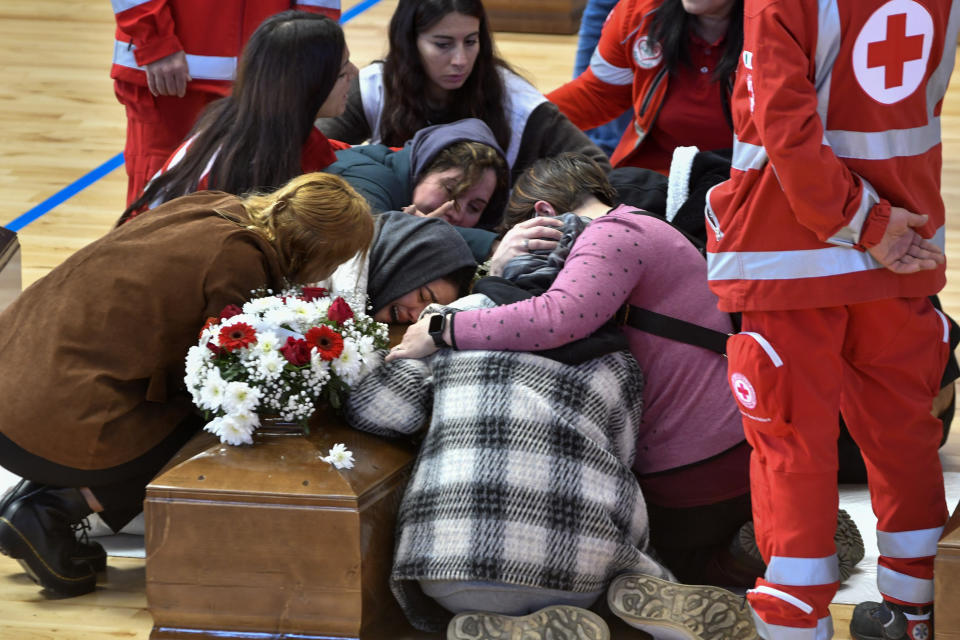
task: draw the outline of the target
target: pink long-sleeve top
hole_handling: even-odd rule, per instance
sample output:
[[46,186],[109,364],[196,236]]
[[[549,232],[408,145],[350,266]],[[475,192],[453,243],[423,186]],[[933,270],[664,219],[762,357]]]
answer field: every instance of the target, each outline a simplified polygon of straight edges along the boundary
[[[725,332],[732,331],[729,315],[717,309],[717,298],[707,287],[706,262],[689,241],[673,228],[655,217],[631,213],[632,208],[622,205],[592,222],[576,241],[565,264],[551,288],[542,295],[510,305],[457,313],[453,326],[456,348],[534,351],[557,347],[589,335],[609,320],[625,302]],[[701,461],[725,451],[744,440],[740,417],[726,382],[726,359],[708,350],[659,337],[625,326],[631,352],[641,365],[645,378],[643,427],[638,439],[634,469],[639,475],[663,471]]]

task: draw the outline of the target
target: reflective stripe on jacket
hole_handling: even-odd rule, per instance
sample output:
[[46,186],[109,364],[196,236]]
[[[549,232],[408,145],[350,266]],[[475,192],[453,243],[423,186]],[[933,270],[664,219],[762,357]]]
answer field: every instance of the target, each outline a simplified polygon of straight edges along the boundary
[[709,278],[724,310],[763,310],[833,306],[891,297],[932,295],[944,285],[944,267],[906,276],[889,272],[863,250],[881,238],[892,205],[930,216],[919,233],[944,247],[944,208],[940,193],[941,154],[939,113],[953,66],[959,20],[957,2],[856,0],[797,0],[790,2],[746,2],[743,46],[732,103],[736,137],[730,180],[712,189],[707,200]]
[[635,116],[611,157],[611,164],[616,167],[640,145],[653,125],[666,95],[669,76],[663,63],[659,45],[647,38],[653,13],[663,0],[623,0],[614,7],[606,22],[599,42],[588,67],[579,77],[546,95],[574,124],[585,130],[602,124],[620,115],[632,106]]
[[237,59],[249,37],[265,18],[285,10],[294,9],[324,14],[334,19],[340,18],[340,0],[248,0],[240,2],[224,2],[220,0],[111,0],[117,25],[111,78],[147,86],[144,66],[179,51],[185,51],[192,81],[188,88],[226,95],[236,72]]

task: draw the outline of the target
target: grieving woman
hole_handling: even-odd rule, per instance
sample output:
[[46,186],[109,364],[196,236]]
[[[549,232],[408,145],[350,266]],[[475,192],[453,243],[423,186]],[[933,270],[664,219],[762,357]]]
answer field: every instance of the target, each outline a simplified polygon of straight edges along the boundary
[[149,207],[195,191],[212,189],[239,194],[255,189],[276,188],[297,175],[321,170],[335,161],[334,150],[347,145],[330,142],[313,123],[317,117],[337,116],[344,111],[348,89],[357,69],[351,62],[342,29],[336,21],[319,14],[290,10],[270,16],[255,30],[239,58],[237,76],[231,94],[209,105],[194,126],[190,136],[171,156],[145,189],[123,214],[122,221]]
[[[509,209],[516,215],[554,215],[569,211],[592,219],[574,243],[554,280],[537,296],[493,309],[463,311],[444,317],[442,334],[428,334],[433,317],[424,317],[409,330],[388,359],[427,356],[438,349],[532,351],[561,348],[611,325],[626,339],[646,378],[644,423],[638,432],[633,468],[645,496],[651,523],[651,542],[658,555],[680,580],[687,583],[750,587],[766,568],[752,544],[749,471],[750,448],[745,441],[739,414],[728,388],[726,358],[713,351],[645,331],[630,318],[645,310],[728,334],[733,331],[730,315],[717,310],[716,297],[707,286],[705,260],[689,240],[663,220],[615,203],[613,189],[597,165],[581,155],[566,154],[537,162],[516,184]],[[862,556],[862,543],[838,547],[841,563],[851,568]],[[851,521],[842,521],[841,528],[856,530]],[[540,233],[536,227],[523,233]]]
[[194,412],[183,381],[185,357],[208,317],[218,315],[227,304],[242,304],[255,290],[323,279],[348,258],[367,251],[373,237],[373,221],[366,201],[338,177],[314,172],[295,178],[270,194],[239,197],[220,192],[202,192],[178,198],[141,215],[81,249],[25,291],[0,316],[0,466],[24,478],[0,503],[0,552],[19,560],[32,579],[53,594],[73,596],[92,591],[106,558],[100,545],[79,544],[71,527],[94,511],[114,530],[118,530],[141,509],[147,483],[204,422]]
[[[399,510],[391,588],[413,626],[428,631],[439,631],[454,614],[475,610],[499,629],[509,616],[536,614],[546,627],[559,625],[570,634],[556,637],[610,637],[577,634],[579,629],[606,627],[595,615],[583,609],[603,595],[612,578],[626,571],[667,578],[671,574],[648,555],[647,515],[641,490],[630,470],[641,423],[643,378],[636,361],[625,350],[609,351],[575,366],[537,354],[500,351],[457,351],[446,349],[425,360],[398,360],[381,367],[358,383],[348,399],[346,417],[351,427],[382,435],[426,434]],[[461,632],[478,614],[453,619],[447,638],[469,638]],[[485,296],[475,295],[454,302],[456,309],[493,306]],[[427,311],[450,312],[455,308],[432,306]]]
[[442,219],[417,217],[393,210],[376,216],[374,239],[369,252],[357,256],[337,269],[331,277],[319,283],[335,294],[342,296],[360,308],[368,308],[371,315],[379,322],[398,324],[414,323],[430,303],[447,304],[466,294],[476,269],[476,264],[469,246],[454,227]]
[[532,85],[518,75],[496,53],[482,0],[400,0],[389,24],[389,50],[384,60],[363,68],[350,88],[346,109],[340,117],[320,119],[317,126],[329,137],[353,144],[369,141],[399,147],[412,138],[417,131],[427,126],[473,117],[483,120],[493,132],[515,177],[537,159],[568,151],[584,152],[609,169],[606,155]]
[[457,227],[491,229],[499,223],[506,203],[509,175],[504,155],[491,130],[481,119],[469,118],[447,124],[430,126],[420,130],[399,151],[381,144],[362,145],[336,152],[337,161],[324,170],[340,175],[368,200],[374,212],[404,210],[414,215],[440,217]]

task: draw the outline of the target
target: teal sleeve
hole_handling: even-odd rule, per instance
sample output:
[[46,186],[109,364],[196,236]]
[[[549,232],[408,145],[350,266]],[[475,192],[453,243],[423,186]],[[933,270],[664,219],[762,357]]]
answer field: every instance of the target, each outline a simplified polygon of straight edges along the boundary
[[479,264],[484,262],[491,256],[493,243],[497,237],[496,233],[483,229],[456,227],[457,230],[469,246],[476,262]]

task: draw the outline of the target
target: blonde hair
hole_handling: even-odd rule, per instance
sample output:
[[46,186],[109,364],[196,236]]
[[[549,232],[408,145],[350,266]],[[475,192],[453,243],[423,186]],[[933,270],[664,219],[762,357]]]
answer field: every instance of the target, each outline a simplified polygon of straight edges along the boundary
[[276,249],[285,274],[292,282],[305,283],[325,278],[339,265],[359,253],[365,256],[372,242],[374,231],[374,223],[367,201],[341,178],[331,174],[317,172],[297,176],[275,191],[267,194],[249,194],[242,201],[248,217],[246,226],[267,238]]

